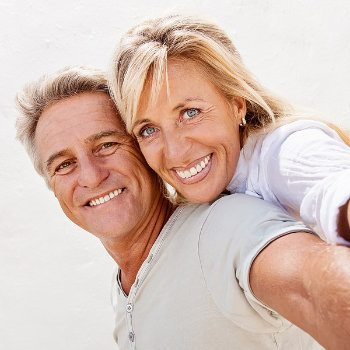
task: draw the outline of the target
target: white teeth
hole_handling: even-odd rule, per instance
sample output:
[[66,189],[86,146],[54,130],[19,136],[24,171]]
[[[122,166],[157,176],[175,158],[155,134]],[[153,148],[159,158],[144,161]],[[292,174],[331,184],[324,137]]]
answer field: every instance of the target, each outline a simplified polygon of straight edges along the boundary
[[197,171],[193,166],[190,170],[190,172],[192,176],[197,174]]
[[176,171],[180,178],[189,178],[195,175],[200,172],[205,168],[209,161],[211,157],[211,155],[208,155],[199,163],[193,167],[192,167],[188,170],[180,171]]
[[111,192],[103,197],[99,197],[98,199],[91,200],[89,203],[90,206],[95,206],[101,204],[102,204],[119,195],[123,190],[122,189],[118,189]]

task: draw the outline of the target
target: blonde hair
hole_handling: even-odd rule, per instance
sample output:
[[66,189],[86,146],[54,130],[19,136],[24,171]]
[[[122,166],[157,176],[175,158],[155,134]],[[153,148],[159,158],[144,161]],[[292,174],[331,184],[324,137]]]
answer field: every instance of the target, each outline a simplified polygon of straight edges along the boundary
[[166,76],[167,59],[172,58],[189,59],[202,66],[212,82],[226,98],[230,101],[237,96],[243,97],[247,102],[246,126],[242,132],[242,143],[250,133],[275,123],[278,118],[294,115],[295,111],[293,107],[264,88],[245,67],[237,50],[224,31],[214,24],[199,18],[174,15],[146,21],[130,29],[122,38],[113,58],[109,79],[112,95],[129,132],[135,118],[143,89],[148,79],[152,84],[150,103],[154,102],[159,93],[163,80]]
[[41,165],[35,143],[35,132],[40,117],[46,108],[58,101],[86,92],[103,92],[109,94],[108,86],[105,73],[95,68],[84,66],[75,66],[73,67],[67,67],[54,73],[42,76],[38,81],[26,85],[22,91],[16,95],[16,101],[17,107],[20,114],[16,121],[17,137],[24,146],[36,170],[45,180],[50,189],[50,185]]
[[[138,110],[141,96],[147,81],[151,84],[150,104],[155,103],[164,79],[167,79],[167,62],[170,58],[190,60],[200,65],[211,81],[227,100],[231,101],[238,96],[244,98],[247,106],[246,121],[246,126],[240,130],[242,148],[247,137],[253,132],[261,132],[266,133],[283,124],[299,119],[317,119],[303,109],[298,109],[262,86],[244,65],[237,50],[225,32],[216,25],[200,18],[188,16],[172,15],[146,21],[132,28],[124,35],[115,51],[108,77],[110,86],[111,94],[126,125],[127,130],[130,134]],[[345,142],[350,145],[350,138],[338,128],[331,124],[326,123],[337,131]],[[184,203],[184,198],[175,192],[174,201],[178,203]]]

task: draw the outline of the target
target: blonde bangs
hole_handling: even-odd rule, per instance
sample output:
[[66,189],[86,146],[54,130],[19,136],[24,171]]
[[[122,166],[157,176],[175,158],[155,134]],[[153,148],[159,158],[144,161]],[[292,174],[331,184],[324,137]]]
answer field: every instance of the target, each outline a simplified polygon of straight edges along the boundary
[[126,129],[130,134],[139,108],[141,98],[147,83],[150,82],[151,91],[150,98],[150,103],[155,104],[157,98],[161,89],[164,77],[166,77],[167,57],[167,52],[166,47],[153,42],[147,42],[140,46],[135,52],[128,62],[128,68],[122,74],[122,70],[115,74],[110,75],[110,85],[111,93],[126,125]]

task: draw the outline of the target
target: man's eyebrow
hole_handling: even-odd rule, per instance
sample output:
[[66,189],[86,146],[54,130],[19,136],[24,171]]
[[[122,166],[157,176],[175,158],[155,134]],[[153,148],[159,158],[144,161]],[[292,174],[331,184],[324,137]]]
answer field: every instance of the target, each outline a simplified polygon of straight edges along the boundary
[[[114,135],[121,136],[125,136],[125,132],[117,130],[106,130],[90,136],[83,141],[86,143],[92,143],[106,137]],[[45,163],[46,163],[46,168],[48,172],[50,172],[52,164],[57,158],[62,157],[68,154],[69,153],[69,149],[67,148],[54,153],[49,157]]]
[[65,156],[68,152],[68,149],[65,149],[54,153],[49,157],[45,163],[46,163],[46,169],[49,173],[50,172],[52,164],[57,158]]
[[116,130],[107,130],[94,134],[90,136],[83,141],[86,143],[91,143],[99,140],[105,137],[116,135],[117,136],[125,136],[125,132],[124,131]]

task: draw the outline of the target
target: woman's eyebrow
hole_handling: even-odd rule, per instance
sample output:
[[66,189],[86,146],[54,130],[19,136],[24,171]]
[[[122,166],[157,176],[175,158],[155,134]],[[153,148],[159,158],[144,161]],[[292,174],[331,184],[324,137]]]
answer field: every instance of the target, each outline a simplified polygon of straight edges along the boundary
[[[187,98],[182,102],[175,106],[172,110],[173,111],[175,111],[181,108],[185,107],[186,103],[191,102],[197,101],[198,102],[204,102],[206,101],[202,99],[197,97],[193,97],[195,98]],[[151,120],[146,118],[135,122],[132,126],[132,130],[137,126],[141,124],[147,123],[151,122]]]
[[202,99],[197,97],[192,98],[191,96],[191,98],[187,98],[183,101],[185,102],[180,103],[173,108],[173,111],[175,111],[181,108],[185,107],[186,103],[191,102],[206,102]]
[[137,126],[141,124],[147,123],[152,121],[149,120],[151,119],[143,119],[138,121],[137,121],[132,125],[132,129],[133,129]]

